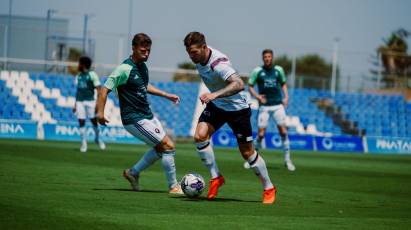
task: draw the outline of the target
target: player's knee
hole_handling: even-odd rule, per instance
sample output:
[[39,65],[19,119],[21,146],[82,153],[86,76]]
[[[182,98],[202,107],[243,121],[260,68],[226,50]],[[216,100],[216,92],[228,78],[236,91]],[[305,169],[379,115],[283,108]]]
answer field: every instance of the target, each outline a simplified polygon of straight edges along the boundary
[[195,143],[205,142],[208,141],[208,136],[200,133],[196,133],[194,136],[194,139]]
[[246,160],[253,155],[255,151],[252,149],[249,149],[241,151],[241,153],[244,159]]
[[174,142],[169,138],[167,137],[155,147],[156,151],[160,153],[162,152],[169,151],[173,151],[175,150],[175,146]]

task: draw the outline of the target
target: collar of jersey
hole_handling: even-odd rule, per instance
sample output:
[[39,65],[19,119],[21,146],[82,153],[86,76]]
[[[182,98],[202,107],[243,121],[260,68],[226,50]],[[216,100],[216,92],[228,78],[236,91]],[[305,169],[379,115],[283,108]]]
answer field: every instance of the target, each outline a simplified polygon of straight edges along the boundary
[[207,61],[205,65],[204,65],[200,63],[201,66],[206,66],[210,61],[212,54],[212,49],[208,47],[209,51],[210,49],[210,54]]

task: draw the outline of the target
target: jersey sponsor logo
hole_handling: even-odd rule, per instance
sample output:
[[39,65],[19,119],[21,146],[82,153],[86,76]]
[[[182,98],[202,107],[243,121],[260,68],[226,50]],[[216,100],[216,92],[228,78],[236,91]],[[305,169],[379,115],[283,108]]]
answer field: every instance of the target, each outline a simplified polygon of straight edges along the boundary
[[214,71],[214,69],[219,63],[223,62],[227,62],[229,60],[225,57],[221,57],[219,58],[218,58],[214,61],[212,62],[210,66],[213,71]]
[[267,88],[275,88],[277,85],[277,80],[273,79],[268,79],[264,80],[264,87]]

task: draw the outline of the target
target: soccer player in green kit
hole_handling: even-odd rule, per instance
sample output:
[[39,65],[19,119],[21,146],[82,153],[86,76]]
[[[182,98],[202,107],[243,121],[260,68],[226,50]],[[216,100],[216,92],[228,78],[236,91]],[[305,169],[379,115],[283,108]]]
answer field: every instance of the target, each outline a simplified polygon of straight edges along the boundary
[[73,111],[77,116],[80,128],[81,143],[80,152],[87,152],[87,134],[85,126],[86,119],[88,118],[91,120],[95,134],[95,143],[98,144],[99,148],[103,150],[106,148],[105,144],[99,137],[99,131],[98,124],[96,119],[95,110],[95,90],[96,88],[98,93],[101,88],[99,78],[95,72],[90,70],[92,64],[92,60],[89,57],[83,56],[79,59],[78,65],[78,69],[79,73],[76,77],[77,90],[76,97],[76,102]]
[[[277,125],[282,141],[284,152],[284,158],[285,165],[289,171],[295,171],[296,168],[291,160],[290,153],[290,142],[288,136],[286,124],[286,116],[285,109],[288,105],[288,92],[286,84],[286,79],[284,71],[280,66],[273,64],[273,51],[270,49],[265,49],[262,53],[263,65],[254,69],[249,78],[249,92],[259,101],[258,128],[258,135],[255,141],[256,150],[257,149],[261,148],[261,143],[264,138],[266,129],[270,117],[271,115]],[[257,93],[253,86],[257,84],[259,93]],[[248,167],[245,163],[246,169]]]
[[177,95],[167,93],[154,87],[149,82],[149,78],[148,69],[145,63],[148,59],[151,49],[152,40],[145,33],[140,33],[135,35],[132,41],[132,55],[114,70],[105,83],[100,92],[97,103],[97,114],[98,122],[102,125],[106,125],[107,121],[104,115],[104,109],[108,93],[112,91],[116,91],[119,97],[121,118],[125,129],[131,134],[144,142],[151,147],[135,165],[129,169],[123,170],[123,175],[130,183],[133,190],[140,191],[139,182],[140,173],[160,159],[166,175],[170,194],[182,194],[181,188],[176,179],[176,171],[174,159],[175,155],[175,147],[173,142],[170,137],[166,134],[159,120],[153,114],[147,100],[147,93],[163,97],[171,101],[175,104],[179,103],[180,99]]

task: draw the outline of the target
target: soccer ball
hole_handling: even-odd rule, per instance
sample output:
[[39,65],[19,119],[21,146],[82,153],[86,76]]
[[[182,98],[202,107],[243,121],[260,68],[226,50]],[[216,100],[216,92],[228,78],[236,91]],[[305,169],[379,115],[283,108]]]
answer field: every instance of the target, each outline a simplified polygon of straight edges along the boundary
[[182,179],[180,183],[182,189],[185,195],[189,197],[197,197],[203,192],[205,188],[205,184],[204,180],[202,176],[196,173],[189,173],[191,174],[186,174]]

